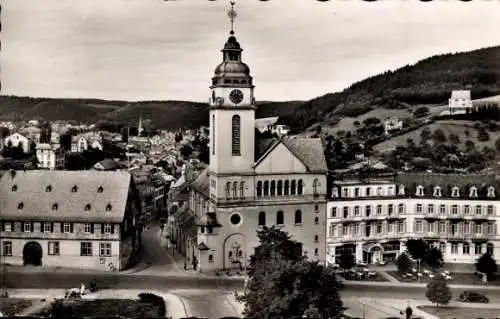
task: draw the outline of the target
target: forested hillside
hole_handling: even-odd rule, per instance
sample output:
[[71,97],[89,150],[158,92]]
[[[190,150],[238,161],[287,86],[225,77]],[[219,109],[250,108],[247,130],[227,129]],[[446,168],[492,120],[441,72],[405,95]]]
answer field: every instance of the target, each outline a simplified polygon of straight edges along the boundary
[[341,92],[327,94],[309,101],[300,106],[291,114],[282,118],[282,121],[289,125],[296,131],[302,131],[315,123],[335,124],[343,116],[357,116],[377,107],[392,108],[398,108],[403,102],[405,106],[429,104],[447,103],[451,90],[458,89],[471,89],[473,99],[500,94],[500,46],[466,52],[434,56],[423,60],[413,65],[408,65],[394,71],[388,71],[358,82]]

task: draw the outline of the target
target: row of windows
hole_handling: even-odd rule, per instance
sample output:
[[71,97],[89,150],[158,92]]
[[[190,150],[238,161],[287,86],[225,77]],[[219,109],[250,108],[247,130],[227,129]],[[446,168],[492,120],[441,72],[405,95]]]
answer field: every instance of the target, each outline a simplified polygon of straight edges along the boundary
[[[352,188],[346,187],[342,187],[342,197],[385,196],[391,196],[395,195],[395,187],[393,186],[384,187],[380,186],[375,187],[375,192],[372,192],[373,187],[363,187],[365,188],[357,187]],[[432,196],[437,197],[443,197],[442,188],[439,186],[435,186],[433,190]],[[418,196],[426,196],[424,186],[418,185],[416,188],[415,195]],[[478,197],[478,188],[474,186],[469,188],[469,197],[476,198]],[[460,189],[457,185],[451,189],[451,197],[460,197]],[[487,197],[491,198],[495,197],[495,187],[489,186],[487,192]],[[398,189],[398,195],[405,195],[405,185],[400,185]],[[332,194],[333,197],[338,197],[338,188],[334,187]]]
[[415,232],[420,233],[424,232],[428,232],[435,233],[433,232],[456,234],[469,234],[473,233],[478,234],[483,234],[484,232],[491,235],[496,234],[496,227],[495,223],[471,223],[467,222],[459,223],[433,222],[428,222],[420,220],[416,220],[415,223]]
[[236,181],[232,182],[227,182],[225,192],[226,190],[226,198],[238,198],[238,193],[240,198],[243,198],[244,196],[245,183],[242,181],[238,183],[239,182]]
[[[236,261],[242,258],[243,258],[243,251],[238,249],[239,250],[234,251],[234,253],[231,249],[228,253],[228,256],[229,260],[234,261]],[[208,262],[212,263],[214,262],[214,258],[212,254],[211,254],[209,255],[208,256]],[[314,255],[317,256],[319,255],[319,250],[320,249],[316,248],[314,250]]]
[[[488,215],[495,215],[495,207],[492,205],[457,205],[455,204],[451,205],[439,204],[441,205],[428,204],[427,207],[426,213],[431,214],[437,213],[438,209],[440,214],[446,214],[449,212],[454,215],[463,214],[468,215],[473,212],[477,215],[482,215],[486,213]],[[342,207],[342,216],[343,218],[363,216],[368,217],[371,215],[373,206],[367,204],[364,208],[364,215],[362,215],[363,206],[355,206],[351,207],[347,206]],[[390,216],[395,213],[396,205],[394,204],[387,204],[384,211],[384,205],[375,205],[375,212],[377,215],[381,215],[385,213]],[[418,214],[424,214],[424,204],[415,204],[415,212]],[[397,205],[397,214],[405,214],[406,208],[404,204],[401,203]],[[332,207],[330,211],[330,217],[335,218],[340,217],[338,214],[338,207]]]
[[364,236],[368,237],[372,234],[393,233],[406,233],[406,222],[396,222],[394,223],[388,223],[386,231],[383,230],[383,223],[375,223],[371,225],[362,225],[358,223],[349,225],[330,224],[329,229],[329,237],[355,236]]
[[[49,185],[45,187],[45,192],[51,192],[53,189],[54,188],[50,185]],[[14,192],[18,191],[18,186],[19,185],[15,184],[11,187],[11,191]],[[77,192],[78,190],[78,186],[76,185],[74,185],[71,189],[72,192]],[[99,186],[97,189],[98,194],[99,193],[102,193],[104,189],[103,186]]]
[[[48,241],[48,255],[57,256],[61,254],[60,243],[59,241]],[[99,256],[110,257],[112,253],[111,243],[107,242],[102,242],[104,243],[99,243]],[[80,256],[93,256],[92,242],[81,242],[80,252]],[[3,241],[2,248],[2,256],[9,257],[13,256],[12,243],[11,241]]]
[[[113,224],[103,224],[85,223],[83,229],[84,233],[94,233],[95,225],[101,225],[101,233],[110,234],[114,234],[114,229]],[[60,223],[60,233],[74,233],[74,223],[65,222],[67,223]],[[54,222],[41,222],[40,232],[50,233],[54,232]],[[21,229],[18,231],[27,232],[35,232],[34,222],[21,222]],[[10,221],[2,222],[2,231],[7,232],[12,232],[17,231],[15,228],[15,223]]]
[[[471,244],[464,242],[462,245],[462,254],[465,255],[470,255],[471,253]],[[481,255],[482,253],[482,244],[477,243],[472,245],[474,248],[474,254],[477,255]],[[451,254],[459,254],[459,244],[457,243],[451,243],[451,251],[450,249]],[[486,246],[486,253],[493,255],[494,251],[494,247],[492,243],[488,243]],[[439,246],[441,251],[444,252],[446,251],[446,244],[442,242],[440,242]]]
[[[345,205],[342,209],[342,218],[346,218],[354,216],[355,217],[361,216],[362,212],[361,211],[363,207],[359,206],[350,207]],[[396,205],[392,204],[388,204],[385,211],[390,217],[394,213]],[[364,208],[364,216],[368,217],[371,215],[373,206],[371,205],[365,205]],[[330,217],[334,218],[341,217],[338,214],[338,207],[332,207],[330,211]],[[375,213],[378,215],[382,215],[384,212],[384,205],[375,205]],[[401,203],[397,205],[397,210],[398,214],[404,214],[406,209],[405,205]]]
[[[296,210],[294,216],[294,224],[297,225],[301,225],[303,220],[302,215],[302,211],[300,210]],[[276,213],[276,225],[283,225],[285,224],[284,219],[284,214],[281,210]],[[258,226],[266,226],[266,213],[262,211],[263,212],[259,212],[258,217]],[[314,224],[319,224],[319,217],[315,215],[314,220]],[[319,212],[316,208],[315,213],[319,213]]]
[[[53,211],[57,211],[58,209],[58,203],[53,203],[51,207],[51,208]],[[84,210],[86,211],[90,211],[91,209],[91,204],[87,204],[84,206]],[[24,208],[24,204],[23,202],[19,202],[18,205],[18,209],[21,210]],[[112,207],[112,205],[111,204],[107,204],[106,209],[106,211],[111,211]]]
[[[302,179],[297,180],[283,180],[274,181],[276,180],[268,181],[258,181],[256,188],[257,197],[266,196],[271,196],[294,195],[303,195],[304,183]],[[313,184],[313,194],[316,195],[318,194],[319,183],[319,179],[314,179]]]

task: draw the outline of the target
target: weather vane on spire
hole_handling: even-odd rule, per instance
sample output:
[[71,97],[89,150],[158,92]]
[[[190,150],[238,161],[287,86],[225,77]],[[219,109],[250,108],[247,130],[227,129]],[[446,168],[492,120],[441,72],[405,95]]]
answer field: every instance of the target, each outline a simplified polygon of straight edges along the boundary
[[233,27],[234,25],[234,18],[238,17],[237,16],[237,14],[235,10],[234,9],[235,2],[233,1],[230,2],[231,8],[228,13],[228,17],[230,18],[231,24],[231,29],[230,34],[233,35],[234,33]]

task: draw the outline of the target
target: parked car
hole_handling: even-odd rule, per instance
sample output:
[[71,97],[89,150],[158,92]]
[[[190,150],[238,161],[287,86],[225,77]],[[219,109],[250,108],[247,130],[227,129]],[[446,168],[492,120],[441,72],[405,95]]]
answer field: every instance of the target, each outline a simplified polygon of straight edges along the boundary
[[459,300],[463,302],[469,302],[484,303],[488,303],[489,301],[489,299],[484,295],[480,293],[471,291],[465,291],[459,296]]

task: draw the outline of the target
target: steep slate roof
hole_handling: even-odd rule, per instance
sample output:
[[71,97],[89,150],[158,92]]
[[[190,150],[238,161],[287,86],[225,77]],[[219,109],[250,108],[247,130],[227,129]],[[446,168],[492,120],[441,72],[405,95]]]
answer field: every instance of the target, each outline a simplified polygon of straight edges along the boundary
[[421,173],[401,173],[396,175],[395,181],[398,187],[402,183],[405,187],[405,194],[411,196],[415,195],[416,191],[416,187],[420,185],[424,187],[424,196],[433,196],[434,187],[438,186],[441,187],[442,196],[447,197],[451,196],[453,187],[458,187],[460,190],[460,197],[469,197],[470,188],[473,186],[477,187],[478,193],[478,197],[485,197],[487,194],[487,189],[491,186],[495,187],[495,198],[499,198],[500,184],[495,175],[473,174],[443,174]]
[[322,144],[320,138],[284,138],[280,139],[275,138],[271,139],[264,139],[257,142],[255,152],[256,152],[255,163],[261,161],[273,148],[282,143],[287,147],[289,151],[299,159],[306,166],[308,171],[313,172],[319,172],[324,173],[328,171]]
[[[5,220],[67,221],[72,222],[110,222],[119,223],[123,221],[131,179],[130,173],[126,172],[80,171],[64,171],[30,170],[28,171],[8,171],[0,179],[0,219]],[[90,211],[85,210],[86,204],[90,204]],[[111,211],[106,211],[107,205],[111,204]],[[72,193],[72,188],[77,185],[77,191]],[[51,186],[51,192],[46,191],[47,186]],[[18,209],[19,203],[23,203],[22,209]],[[53,210],[53,204],[57,204],[57,210]],[[102,185],[102,193],[97,192]],[[13,191],[14,184],[18,190]]]
[[197,190],[199,192],[204,196],[208,198],[210,195],[209,190],[210,184],[209,177],[208,173],[209,169],[208,167],[201,172],[197,178],[191,185],[192,188]]

